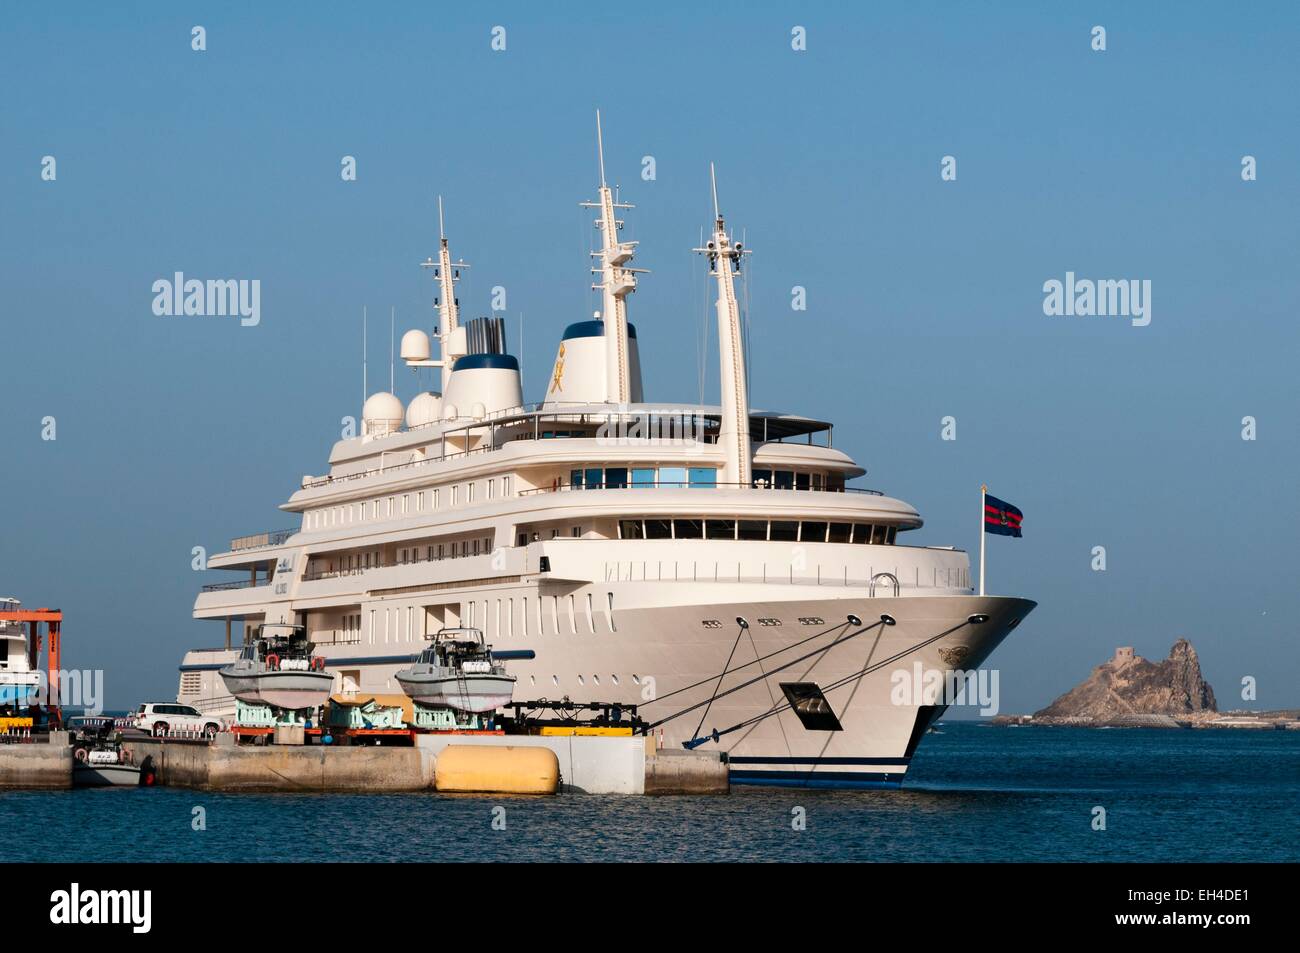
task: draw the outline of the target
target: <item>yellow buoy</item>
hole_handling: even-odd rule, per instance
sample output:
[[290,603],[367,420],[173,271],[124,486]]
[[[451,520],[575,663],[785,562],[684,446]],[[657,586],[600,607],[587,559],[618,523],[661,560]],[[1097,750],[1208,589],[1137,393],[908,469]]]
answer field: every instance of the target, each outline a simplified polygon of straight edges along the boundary
[[438,754],[435,766],[435,789],[441,792],[476,793],[555,794],[559,783],[559,763],[555,753],[547,747],[531,746],[449,745]]

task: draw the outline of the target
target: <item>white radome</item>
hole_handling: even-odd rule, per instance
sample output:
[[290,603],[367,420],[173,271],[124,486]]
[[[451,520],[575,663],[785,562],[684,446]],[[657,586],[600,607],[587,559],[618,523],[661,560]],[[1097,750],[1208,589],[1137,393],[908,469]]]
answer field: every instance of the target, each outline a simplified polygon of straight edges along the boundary
[[400,429],[404,414],[404,408],[399,398],[389,392],[377,392],[365,400],[362,413],[366,437],[390,433]]
[[405,332],[401,341],[400,354],[402,361],[427,361],[430,357],[430,344],[429,337],[423,330],[413,329]]
[[441,419],[442,408],[440,395],[433,392],[422,392],[412,399],[406,409],[406,424],[408,428],[415,428],[434,423]]

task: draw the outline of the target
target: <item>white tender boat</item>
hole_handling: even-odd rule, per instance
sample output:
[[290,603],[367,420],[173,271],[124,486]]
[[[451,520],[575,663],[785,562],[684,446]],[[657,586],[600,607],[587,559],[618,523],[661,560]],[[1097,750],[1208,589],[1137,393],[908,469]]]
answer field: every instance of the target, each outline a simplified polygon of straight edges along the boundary
[[73,787],[118,787],[151,786],[157,781],[152,759],[147,757],[139,764],[135,763],[129,751],[122,747],[114,718],[92,716],[72,718],[69,724],[74,736]]
[[493,711],[512,701],[515,678],[506,673],[504,665],[494,659],[481,631],[474,628],[457,627],[439,630],[432,638],[432,644],[416,656],[411,666],[396,672],[395,678],[409,697],[419,704],[432,707],[444,707],[477,714]]
[[327,700],[333,687],[333,675],[324,669],[324,659],[316,654],[303,626],[278,623],[259,625],[255,639],[244,647],[236,661],[219,671],[229,693],[246,704],[265,705],[284,710],[297,711],[319,707]]

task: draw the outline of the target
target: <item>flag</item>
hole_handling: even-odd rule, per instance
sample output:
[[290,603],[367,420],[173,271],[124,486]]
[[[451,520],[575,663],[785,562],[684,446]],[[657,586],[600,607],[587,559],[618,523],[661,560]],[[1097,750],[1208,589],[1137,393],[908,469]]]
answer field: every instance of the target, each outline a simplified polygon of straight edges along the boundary
[[984,529],[986,533],[1008,536],[1022,537],[1021,527],[1022,511],[1013,505],[986,493],[984,497],[985,512],[984,517]]

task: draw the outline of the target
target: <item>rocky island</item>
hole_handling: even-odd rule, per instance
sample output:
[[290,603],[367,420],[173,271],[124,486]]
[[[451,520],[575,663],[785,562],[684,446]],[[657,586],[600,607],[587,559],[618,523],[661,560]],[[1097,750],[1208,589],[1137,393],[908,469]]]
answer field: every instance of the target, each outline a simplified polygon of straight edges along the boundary
[[1167,658],[1156,663],[1136,654],[1131,646],[1117,648],[1113,657],[1095,668],[1086,680],[1032,715],[1003,716],[993,719],[995,724],[1021,724],[1110,727],[1300,727],[1294,712],[1235,712],[1219,714],[1213,689],[1203,678],[1196,650],[1187,639],[1181,638],[1174,643]]

